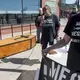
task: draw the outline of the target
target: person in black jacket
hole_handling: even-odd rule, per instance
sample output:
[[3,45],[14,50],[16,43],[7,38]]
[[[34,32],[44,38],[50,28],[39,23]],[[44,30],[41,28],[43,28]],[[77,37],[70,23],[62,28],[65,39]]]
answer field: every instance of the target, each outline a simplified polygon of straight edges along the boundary
[[69,16],[69,18],[76,14],[77,13],[76,8],[73,7],[71,12]]
[[42,49],[48,48],[47,47],[48,43],[50,44],[48,45],[53,45],[54,44],[54,40],[57,36],[58,32],[59,25],[60,26],[58,17],[54,14],[51,13],[51,8],[47,5],[45,5],[43,9],[43,18],[42,23],[43,21],[42,28],[42,35],[41,39]]
[[35,25],[37,29],[37,43],[40,43],[41,39],[40,40],[40,35],[42,31],[42,27],[41,23],[43,12],[42,8],[39,8],[39,13],[36,18],[35,21]]

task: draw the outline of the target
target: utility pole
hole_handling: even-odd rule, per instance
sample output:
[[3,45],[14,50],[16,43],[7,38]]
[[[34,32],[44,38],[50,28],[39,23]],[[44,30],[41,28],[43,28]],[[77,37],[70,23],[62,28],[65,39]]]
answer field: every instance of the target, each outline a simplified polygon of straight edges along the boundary
[[61,8],[62,10],[61,4],[61,0],[59,0],[58,4],[59,8],[59,20],[61,17]]
[[42,7],[42,0],[40,0],[40,7]]
[[76,0],[75,4],[76,4],[78,10],[79,12],[79,0]]
[[79,12],[79,0],[77,0],[77,6]]
[[21,0],[21,4],[22,10],[21,9],[22,15],[22,19],[21,20],[23,24],[23,0]]

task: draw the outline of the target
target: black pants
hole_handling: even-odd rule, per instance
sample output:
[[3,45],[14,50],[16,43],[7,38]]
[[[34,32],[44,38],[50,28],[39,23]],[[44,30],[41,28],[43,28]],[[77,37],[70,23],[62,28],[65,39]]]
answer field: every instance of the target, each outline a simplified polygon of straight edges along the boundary
[[48,45],[53,45],[54,43],[54,38],[53,34],[52,29],[51,27],[46,27],[48,28],[44,27],[42,29],[42,36],[41,40],[42,48],[43,49],[47,48],[48,43],[50,44]]
[[79,53],[72,49],[69,49],[67,62],[67,67],[71,70],[78,72],[80,72],[80,53]]
[[42,45],[42,49],[43,49],[47,48],[48,42],[49,42],[49,45],[53,45],[54,43],[54,39],[53,42],[46,41],[44,41]]

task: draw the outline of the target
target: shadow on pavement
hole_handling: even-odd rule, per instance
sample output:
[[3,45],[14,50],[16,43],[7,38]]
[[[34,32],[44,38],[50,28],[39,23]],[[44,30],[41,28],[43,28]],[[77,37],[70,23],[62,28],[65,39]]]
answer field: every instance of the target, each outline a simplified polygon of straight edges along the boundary
[[22,72],[22,74],[16,79],[19,80],[34,80],[35,76],[36,70],[32,70],[30,71],[26,71]]
[[8,69],[0,68],[0,71],[4,71],[11,72],[18,72],[20,73],[27,70],[14,69]]
[[36,72],[36,70],[24,70],[12,69],[6,69],[0,68],[0,72],[1,71],[13,72],[17,72],[22,74],[15,80],[34,80]]
[[40,64],[40,63],[39,59],[34,59],[22,58],[5,58],[0,60],[3,61],[5,63],[10,62],[15,64],[19,64],[30,65],[31,66],[35,64]]

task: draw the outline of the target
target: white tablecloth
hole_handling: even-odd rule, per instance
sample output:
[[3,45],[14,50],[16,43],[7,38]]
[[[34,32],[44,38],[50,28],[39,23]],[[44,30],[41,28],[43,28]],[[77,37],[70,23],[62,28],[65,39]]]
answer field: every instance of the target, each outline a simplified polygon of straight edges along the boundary
[[62,65],[66,66],[67,57],[68,53],[67,52],[68,48],[67,50],[64,46],[63,48],[55,49],[54,51],[58,52],[55,54],[47,54],[47,57],[51,59],[52,60],[53,60],[58,63]]

